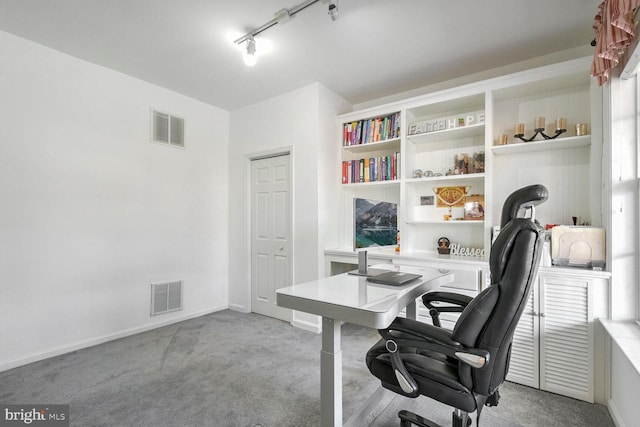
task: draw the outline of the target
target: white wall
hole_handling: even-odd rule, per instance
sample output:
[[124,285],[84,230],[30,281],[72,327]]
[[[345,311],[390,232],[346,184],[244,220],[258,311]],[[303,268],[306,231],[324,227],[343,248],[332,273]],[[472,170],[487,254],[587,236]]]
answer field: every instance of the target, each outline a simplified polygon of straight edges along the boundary
[[293,283],[300,283],[318,278],[323,258],[319,253],[324,247],[325,234],[320,232],[319,223],[325,224],[329,220],[324,205],[328,197],[324,189],[327,165],[334,161],[337,155],[327,151],[325,147],[335,147],[335,115],[349,106],[320,84],[312,84],[303,88],[231,112],[231,142],[229,155],[231,196],[229,205],[230,219],[229,225],[230,243],[230,307],[242,311],[250,311],[250,227],[248,216],[249,167],[251,158],[266,153],[291,152],[293,184],[293,246],[294,250]]
[[340,228],[336,226],[338,213],[345,211],[342,204],[343,192],[341,178],[341,149],[340,144],[341,130],[336,121],[336,115],[342,114],[351,111],[351,105],[321,85],[320,94],[318,145],[323,148],[319,151],[318,162],[319,203],[318,222],[319,231],[318,264],[318,277],[328,276],[330,272],[324,272],[324,248],[335,248],[340,247]]
[[[105,340],[228,307],[228,238],[226,227],[228,220],[228,113],[195,100],[16,37],[0,31],[0,319],[0,370]],[[149,107],[167,111],[185,118],[186,150],[149,143]],[[150,282],[184,279],[184,310],[150,318]]]
[[632,427],[637,425],[638,421],[638,390],[640,390],[640,375],[631,364],[628,358],[622,351],[614,341],[611,347],[611,374],[613,379],[611,386],[611,398],[608,404],[610,412],[617,427]]

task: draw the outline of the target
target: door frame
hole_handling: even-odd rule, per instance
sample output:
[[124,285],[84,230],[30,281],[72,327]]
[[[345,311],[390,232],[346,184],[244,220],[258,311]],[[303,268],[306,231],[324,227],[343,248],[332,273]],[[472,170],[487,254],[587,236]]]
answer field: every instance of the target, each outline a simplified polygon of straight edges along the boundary
[[[290,219],[289,230],[291,238],[291,272],[292,284],[295,283],[295,245],[294,224],[295,222],[294,211],[295,200],[294,193],[295,186],[293,168],[294,170],[294,157],[293,146],[283,146],[257,152],[245,153],[245,189],[244,193],[245,207],[244,217],[245,223],[244,243],[245,287],[246,302],[247,312],[252,312],[252,255],[251,251],[252,247],[252,211],[253,207],[251,191],[252,183],[252,173],[251,162],[255,160],[259,160],[267,158],[288,155],[289,159],[290,204]],[[288,321],[291,323],[293,319],[293,312],[291,310]]]

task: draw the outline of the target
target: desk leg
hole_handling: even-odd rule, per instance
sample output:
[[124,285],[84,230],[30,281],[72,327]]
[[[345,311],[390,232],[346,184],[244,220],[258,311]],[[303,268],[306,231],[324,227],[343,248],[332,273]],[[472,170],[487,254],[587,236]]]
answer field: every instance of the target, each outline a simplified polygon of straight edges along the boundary
[[342,362],[341,339],[341,321],[323,317],[322,322],[321,376],[321,427],[333,427],[342,426]]
[[409,319],[416,320],[417,318],[417,305],[415,300],[413,300],[406,308],[406,317]]

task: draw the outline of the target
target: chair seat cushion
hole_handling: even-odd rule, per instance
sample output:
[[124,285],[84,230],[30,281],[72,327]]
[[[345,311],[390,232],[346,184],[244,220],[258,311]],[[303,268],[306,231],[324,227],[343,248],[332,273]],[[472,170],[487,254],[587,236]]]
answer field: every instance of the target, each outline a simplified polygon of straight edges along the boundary
[[[415,348],[400,348],[400,355],[408,371],[417,383],[421,394],[432,398],[450,406],[456,407],[467,412],[473,412],[476,408],[476,402],[471,392],[461,384],[458,372],[458,364],[456,360],[444,357],[433,357],[433,352],[428,355],[417,353]],[[386,349],[384,340],[380,340],[368,351],[366,360],[367,365],[372,374],[381,380],[383,386],[397,393],[407,396],[400,387],[393,371],[390,355]]]

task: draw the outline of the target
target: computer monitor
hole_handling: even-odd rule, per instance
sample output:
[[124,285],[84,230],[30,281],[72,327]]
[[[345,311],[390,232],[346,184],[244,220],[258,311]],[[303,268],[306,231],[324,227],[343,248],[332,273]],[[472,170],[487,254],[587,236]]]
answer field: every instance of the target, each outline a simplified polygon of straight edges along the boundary
[[397,203],[373,200],[362,198],[354,198],[353,207],[353,246],[354,250],[359,252],[358,270],[351,273],[370,276],[382,271],[375,272],[369,271],[367,267],[367,250],[374,248],[392,247],[397,245],[398,224],[397,217]]

